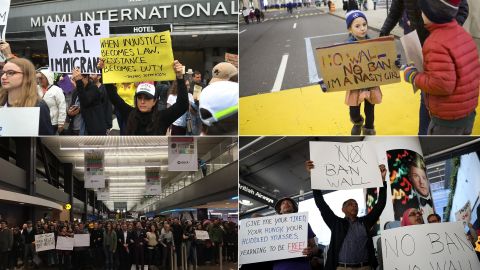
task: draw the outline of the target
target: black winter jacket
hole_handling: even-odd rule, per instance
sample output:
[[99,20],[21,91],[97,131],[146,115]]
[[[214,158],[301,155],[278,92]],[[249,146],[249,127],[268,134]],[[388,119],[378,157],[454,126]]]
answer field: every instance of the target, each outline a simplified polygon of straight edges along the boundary
[[[349,222],[347,219],[336,216],[325,201],[321,190],[313,190],[314,199],[323,219],[331,231],[331,238],[327,255],[327,260],[325,266],[325,270],[333,270],[337,267],[340,250],[349,229]],[[368,236],[371,228],[375,225],[381,214],[386,204],[386,195],[387,190],[386,186],[386,182],[384,182],[384,186],[380,189],[378,203],[373,207],[372,211],[365,216],[359,218],[358,221],[363,224]],[[376,269],[378,263],[375,254],[372,238],[369,236],[367,243],[369,262],[373,269]]]
[[[105,114],[105,98],[97,86],[93,82],[89,81],[85,87],[82,80],[78,80],[76,83],[77,89],[76,89],[78,97],[80,101],[80,112],[82,116],[83,120],[85,124],[85,128],[88,135],[106,135],[107,125]],[[72,96],[72,100],[74,100],[74,96]]]
[[[425,29],[421,13],[422,13],[418,5],[418,0],[392,0],[390,8],[389,13],[382,27],[380,32],[380,36],[385,36],[389,35],[402,16],[404,9],[407,13],[407,16],[411,23],[410,28],[417,31],[420,41],[422,45],[429,34],[427,30]],[[459,24],[462,25],[468,17],[469,11],[467,0],[462,0],[460,4],[456,19]]]

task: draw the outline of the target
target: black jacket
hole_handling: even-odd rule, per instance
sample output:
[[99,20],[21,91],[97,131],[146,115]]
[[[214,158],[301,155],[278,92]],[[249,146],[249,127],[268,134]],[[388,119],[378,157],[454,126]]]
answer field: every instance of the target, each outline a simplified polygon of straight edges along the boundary
[[25,228],[22,232],[22,236],[25,244],[30,244],[35,241],[35,236],[37,233],[36,229],[33,226],[32,229],[30,232],[30,234]]
[[[106,135],[107,126],[105,116],[105,96],[102,100],[102,94],[98,87],[90,81],[89,81],[85,87],[82,80],[78,80],[76,83],[77,88],[76,90],[78,97],[80,101],[80,112],[82,116],[84,122],[87,135]],[[74,100],[76,94],[72,95],[72,100]]]
[[50,111],[48,106],[44,100],[42,100],[37,103],[38,108],[39,106],[40,108],[39,131],[39,135],[54,135],[53,127],[52,127],[50,115]]
[[[399,21],[402,16],[404,10],[406,10],[408,18],[411,24],[410,28],[417,31],[420,41],[422,45],[429,34],[425,28],[421,14],[421,11],[418,6],[418,0],[392,0],[390,8],[389,13],[382,27],[380,32],[380,36],[384,36],[389,35],[392,30]],[[462,26],[469,14],[469,10],[467,0],[462,0],[460,4],[456,19],[459,24]]]
[[[337,217],[324,200],[322,192],[319,190],[313,190],[314,199],[323,219],[331,231],[331,238],[327,255],[327,260],[325,266],[325,270],[332,270],[336,269],[338,263],[338,259],[341,247],[349,229],[349,223],[348,219]],[[380,190],[379,198],[377,204],[373,207],[372,211],[365,216],[359,218],[358,221],[363,224],[368,236],[371,228],[375,225],[381,214],[386,204],[387,189],[386,188],[386,181],[383,186]],[[367,243],[369,262],[374,270],[378,264],[375,254],[372,238],[369,235]]]
[[[142,113],[136,108],[129,106],[117,93],[115,85],[111,84],[107,84],[105,85],[110,101],[120,113],[123,119],[127,119],[127,135],[165,135],[168,128],[174,121],[180,117],[187,111],[189,106],[188,95],[184,79],[177,79],[178,93],[176,103],[170,107],[164,110],[158,111],[155,106],[150,113]],[[135,123],[136,127],[132,131],[130,129],[129,123]]]
[[[99,229],[96,229],[92,230],[90,238],[91,246],[94,247],[103,247],[103,230]],[[98,240],[99,239],[101,240]]]

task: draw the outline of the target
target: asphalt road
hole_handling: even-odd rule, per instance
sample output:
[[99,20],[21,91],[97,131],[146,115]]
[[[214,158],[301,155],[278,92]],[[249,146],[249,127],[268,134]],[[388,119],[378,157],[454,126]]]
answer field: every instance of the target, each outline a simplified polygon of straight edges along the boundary
[[[345,20],[328,14],[317,8],[313,7],[295,10],[292,16],[285,11],[266,12],[265,21],[261,23],[246,24],[242,22],[239,29],[240,81],[240,93],[241,97],[307,86],[318,82],[319,73],[315,61],[315,48],[321,47],[344,42],[348,35],[346,29]],[[378,32],[369,28],[370,37],[378,37]],[[396,40],[397,51],[401,51],[400,41]]]

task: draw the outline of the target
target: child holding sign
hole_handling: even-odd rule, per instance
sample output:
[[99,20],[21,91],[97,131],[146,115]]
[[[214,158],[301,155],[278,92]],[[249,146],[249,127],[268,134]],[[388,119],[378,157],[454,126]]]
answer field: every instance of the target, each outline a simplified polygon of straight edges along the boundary
[[458,12],[460,1],[456,0],[437,1],[429,0],[420,0],[419,4],[425,26],[430,33],[423,46],[424,72],[418,72],[414,66],[406,67],[404,74],[405,81],[413,84],[414,88],[420,88],[425,95],[425,102],[430,113],[431,119],[428,129],[427,134],[432,135],[470,135],[472,131],[476,114],[475,110],[478,104],[480,67],[476,44],[470,35],[456,22],[455,18]]
[[[375,104],[380,104],[382,100],[382,95],[380,87],[376,86],[371,88],[352,90],[346,92],[345,103],[349,106],[350,114],[350,119],[353,124],[351,135],[360,135],[363,130],[363,135],[375,135],[376,133],[374,126],[374,108]],[[354,42],[360,40],[369,39],[369,36],[367,35],[368,25],[366,17],[364,13],[358,10],[354,10],[346,13],[346,20],[347,28],[350,33],[347,42]],[[360,113],[361,102],[364,102],[365,124],[363,126],[364,120]]]

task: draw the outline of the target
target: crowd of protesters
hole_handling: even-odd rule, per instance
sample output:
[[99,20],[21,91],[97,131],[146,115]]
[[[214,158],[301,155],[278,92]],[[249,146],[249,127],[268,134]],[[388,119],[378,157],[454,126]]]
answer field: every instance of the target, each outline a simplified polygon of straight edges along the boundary
[[[14,56],[8,43],[1,41],[0,51],[6,58],[6,62],[0,62],[1,87],[0,92],[0,107],[40,107],[39,135],[110,135],[115,119],[118,123],[119,135],[236,135],[238,131],[238,98],[239,94],[238,77],[238,70],[232,63],[222,62],[216,65],[211,71],[212,77],[202,79],[202,74],[198,71],[185,72],[185,67],[178,61],[172,62],[176,75],[176,80],[168,81],[103,84],[101,74],[82,74],[76,69],[72,70],[72,74],[58,74],[51,71],[48,67],[36,68],[30,60]],[[103,69],[104,65],[101,59],[97,68]]]
[[[81,222],[66,222],[51,220],[41,220],[34,223],[28,221],[22,226],[9,226],[5,220],[0,221],[0,270],[11,269],[37,269],[44,267],[63,269],[126,269],[130,270],[133,265],[138,269],[143,269],[146,265],[150,269],[171,269],[171,257],[178,266],[182,266],[182,248],[188,265],[212,265],[219,264],[220,254],[224,255],[222,261],[237,262],[237,254],[238,228],[236,223],[217,219],[200,221],[171,218],[162,220],[156,218],[148,220],[125,220]],[[59,236],[72,237],[76,234],[90,234],[90,247],[75,247],[71,250],[50,250],[35,252],[35,235],[53,233],[56,240]],[[207,231],[209,236],[207,240],[196,239],[196,230]]]

